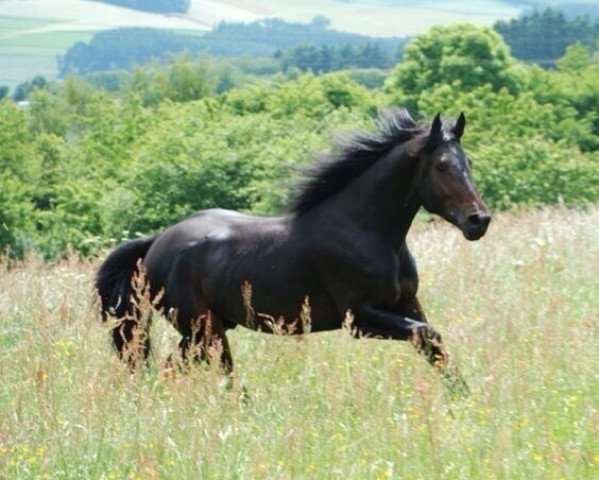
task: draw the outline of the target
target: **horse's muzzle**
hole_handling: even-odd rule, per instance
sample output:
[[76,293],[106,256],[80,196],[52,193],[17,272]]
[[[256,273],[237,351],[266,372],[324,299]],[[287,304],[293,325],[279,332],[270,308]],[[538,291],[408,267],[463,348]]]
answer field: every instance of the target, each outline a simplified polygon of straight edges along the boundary
[[479,211],[468,216],[462,226],[462,231],[465,238],[471,241],[477,240],[484,236],[491,220],[491,215],[486,212]]

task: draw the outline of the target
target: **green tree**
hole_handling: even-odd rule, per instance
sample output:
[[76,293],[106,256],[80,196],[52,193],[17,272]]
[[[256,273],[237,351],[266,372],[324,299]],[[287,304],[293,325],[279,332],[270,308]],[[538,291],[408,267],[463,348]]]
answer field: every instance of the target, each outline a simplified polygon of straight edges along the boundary
[[536,10],[525,14],[508,22],[500,21],[495,24],[494,29],[501,34],[510,47],[513,55],[517,58],[534,62],[544,66],[552,66],[558,58],[563,56],[567,47],[575,43],[580,43],[590,49],[595,48],[595,41],[599,33],[599,21],[592,22],[588,15],[579,15],[572,19],[568,19],[565,13],[555,9],[548,8],[542,11]]
[[26,100],[33,91],[41,89],[44,89],[48,87],[48,81],[42,75],[37,75],[31,80],[22,82],[17,86],[13,95],[13,99],[18,102]]
[[0,143],[2,147],[0,151],[0,249],[8,248],[15,254],[20,255],[32,246],[32,237],[35,227],[33,219],[33,206],[32,197],[36,189],[41,171],[39,167],[39,159],[33,146],[33,139],[28,129],[28,124],[26,113],[20,110],[10,101],[6,99],[0,102]]
[[413,106],[417,97],[438,85],[451,85],[453,91],[468,91],[476,87],[488,84],[496,91],[502,88],[506,88],[511,91],[517,91],[518,83],[514,61],[506,44],[497,33],[490,29],[467,24],[448,27],[436,27],[417,37],[406,47],[403,60],[394,70],[387,82],[387,89],[397,98],[407,102]]
[[217,80],[211,71],[210,64],[207,59],[192,60],[185,55],[180,56],[172,56],[168,64],[153,64],[143,67],[137,67],[125,89],[129,94],[141,98],[144,105],[148,106],[155,105],[165,100],[169,100],[177,102],[185,102],[195,100],[209,96],[216,90]]
[[587,48],[578,42],[567,47],[563,57],[557,60],[557,66],[560,71],[568,71],[573,72],[580,71],[591,65],[592,61],[592,55],[588,48]]

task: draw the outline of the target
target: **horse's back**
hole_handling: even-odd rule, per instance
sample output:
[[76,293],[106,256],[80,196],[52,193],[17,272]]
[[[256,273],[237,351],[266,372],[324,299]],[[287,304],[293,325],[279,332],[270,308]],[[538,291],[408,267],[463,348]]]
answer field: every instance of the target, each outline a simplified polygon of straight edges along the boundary
[[212,209],[197,212],[181,221],[158,236],[144,259],[150,282],[154,292],[165,288],[165,307],[170,308],[178,305],[169,305],[169,300],[175,298],[184,290],[204,297],[208,304],[221,303],[220,297],[229,298],[236,292],[238,297],[242,282],[251,281],[254,274],[258,269],[266,269],[285,241],[288,223],[286,217],[255,217],[228,210]]

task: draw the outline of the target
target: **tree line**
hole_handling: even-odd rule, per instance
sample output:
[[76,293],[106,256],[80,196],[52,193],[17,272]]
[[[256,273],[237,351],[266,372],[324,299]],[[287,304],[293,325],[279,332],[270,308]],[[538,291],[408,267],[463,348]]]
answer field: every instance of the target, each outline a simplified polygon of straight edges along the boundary
[[[137,65],[142,65],[156,59],[163,59],[173,53],[187,52],[191,55],[206,54],[221,57],[242,56],[271,57],[282,51],[309,44],[319,45],[321,49],[333,49],[343,46],[351,55],[355,62],[360,61],[365,64],[364,54],[372,54],[376,56],[374,63],[383,64],[382,59],[396,58],[403,42],[399,39],[380,38],[376,39],[361,35],[337,31],[329,28],[329,22],[323,17],[316,17],[307,24],[288,22],[277,19],[268,19],[250,23],[221,23],[212,31],[200,36],[183,34],[165,30],[146,28],[123,28],[107,30],[96,34],[89,42],[77,42],[58,59],[59,72],[62,77],[68,74],[80,74],[120,69],[129,69]],[[289,63],[293,57],[293,53],[281,55]],[[362,59],[355,59],[358,55],[362,55]],[[360,53],[359,48],[368,50]]]
[[511,49],[512,54],[519,59],[537,63],[546,66],[554,66],[557,59],[563,56],[567,47],[575,43],[579,43],[592,52],[596,51],[599,34],[599,20],[593,20],[587,15],[581,15],[568,19],[563,11],[549,8],[542,11],[534,11],[530,13],[509,21],[500,21],[495,24],[495,30],[500,33]]
[[337,46],[322,45],[318,47],[312,44],[303,44],[287,50],[280,50],[273,56],[280,62],[281,68],[285,73],[294,67],[304,72],[310,71],[316,74],[324,73],[352,68],[372,68],[385,69],[389,68],[399,60],[401,51],[399,48],[394,56],[390,55],[376,42],[367,42],[359,45],[345,44]]
[[335,132],[371,128],[380,107],[405,104],[416,118],[426,123],[439,111],[447,115],[467,114],[468,123],[464,143],[474,162],[474,174],[485,200],[496,210],[562,203],[573,207],[599,201],[599,64],[581,44],[570,46],[551,71],[516,60],[497,31],[468,25],[435,28],[417,37],[405,48],[403,60],[370,87],[350,70],[317,75],[295,71],[251,78],[228,89],[221,86],[236,73],[220,61],[183,56],[138,68],[114,83],[111,91],[77,77],[31,90],[27,109],[6,98],[0,104],[0,247],[20,256],[30,250],[50,258],[64,254],[69,247],[87,256],[117,241],[159,230],[198,209],[218,206],[256,214],[275,214],[283,208],[293,191],[285,186],[297,178],[297,167],[311,163],[315,151],[330,151],[330,140]]

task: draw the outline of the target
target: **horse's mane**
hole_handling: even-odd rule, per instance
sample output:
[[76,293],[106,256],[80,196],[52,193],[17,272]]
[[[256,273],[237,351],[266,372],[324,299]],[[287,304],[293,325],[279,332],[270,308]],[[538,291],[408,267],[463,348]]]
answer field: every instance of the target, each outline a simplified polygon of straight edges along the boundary
[[300,184],[296,196],[290,203],[289,210],[294,213],[304,213],[345,187],[353,180],[364,172],[386,153],[399,144],[406,142],[423,132],[423,128],[416,123],[405,108],[395,108],[381,112],[376,124],[378,132],[374,133],[359,132],[336,142],[338,153],[321,155],[317,164],[305,172],[303,180]]

